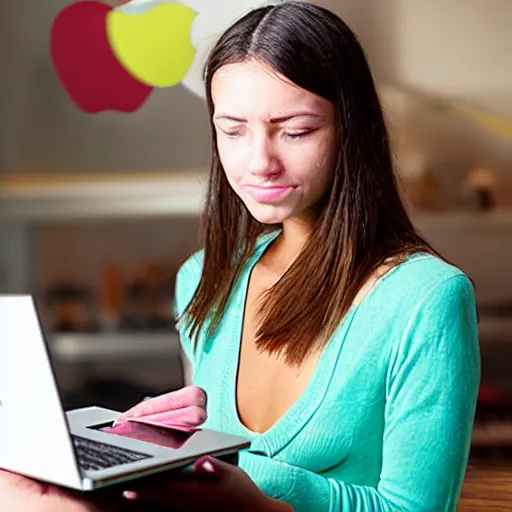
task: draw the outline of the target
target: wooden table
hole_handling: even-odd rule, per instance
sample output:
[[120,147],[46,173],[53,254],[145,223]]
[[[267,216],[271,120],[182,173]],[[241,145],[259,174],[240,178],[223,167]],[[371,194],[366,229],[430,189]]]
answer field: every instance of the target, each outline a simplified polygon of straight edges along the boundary
[[459,512],[503,512],[507,511],[512,512],[512,462],[471,462],[468,468],[458,508]]

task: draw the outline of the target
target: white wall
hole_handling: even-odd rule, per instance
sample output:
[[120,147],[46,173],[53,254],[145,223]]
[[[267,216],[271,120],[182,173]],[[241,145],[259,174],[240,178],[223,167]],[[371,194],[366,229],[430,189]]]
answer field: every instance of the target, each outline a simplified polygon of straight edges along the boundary
[[444,95],[482,103],[486,106],[512,116],[512,2],[508,0],[361,0],[357,2],[325,0],[318,2],[342,16],[362,39],[374,69],[379,75],[393,82]]
[[395,68],[397,81],[419,88],[486,104],[512,116],[512,2],[508,0],[393,0],[395,21]]
[[[372,30],[367,35],[374,63],[381,62],[377,67],[390,82],[403,87],[475,106],[482,110],[508,117],[512,124],[512,2],[508,0],[373,0],[378,12],[374,10]],[[456,187],[470,167],[488,167],[502,173],[503,196],[512,196],[511,184],[512,170],[512,141],[498,136],[463,118],[421,104],[387,96],[385,103],[390,115],[397,121],[400,145],[421,154],[430,169],[437,170],[440,180],[453,181]],[[376,44],[383,39],[383,30],[387,35],[387,45]],[[504,197],[501,203],[511,203]]]

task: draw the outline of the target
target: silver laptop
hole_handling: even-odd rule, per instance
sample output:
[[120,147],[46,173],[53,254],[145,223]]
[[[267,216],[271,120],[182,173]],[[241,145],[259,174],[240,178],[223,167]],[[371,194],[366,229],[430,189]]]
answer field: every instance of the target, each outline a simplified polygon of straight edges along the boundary
[[115,435],[101,430],[110,427],[120,412],[93,406],[64,413],[47,345],[34,300],[30,295],[0,296],[0,467],[26,476],[78,490],[89,491],[167,470],[185,468],[202,456],[208,454],[236,463],[238,452],[250,446],[248,439],[205,429],[188,434],[171,433],[140,425],[135,429],[148,429],[136,438]]

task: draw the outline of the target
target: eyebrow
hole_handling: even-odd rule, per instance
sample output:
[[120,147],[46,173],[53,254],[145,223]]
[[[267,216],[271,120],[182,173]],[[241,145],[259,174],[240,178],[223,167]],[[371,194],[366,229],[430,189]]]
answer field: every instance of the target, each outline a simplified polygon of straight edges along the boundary
[[[299,117],[313,117],[317,118],[322,117],[321,115],[313,112],[305,111],[303,112],[298,112],[294,113],[273,118],[269,119],[271,124],[277,124]],[[247,119],[242,118],[234,116],[227,114],[221,113],[213,117],[217,120],[224,119],[235,122],[242,123],[247,123]]]

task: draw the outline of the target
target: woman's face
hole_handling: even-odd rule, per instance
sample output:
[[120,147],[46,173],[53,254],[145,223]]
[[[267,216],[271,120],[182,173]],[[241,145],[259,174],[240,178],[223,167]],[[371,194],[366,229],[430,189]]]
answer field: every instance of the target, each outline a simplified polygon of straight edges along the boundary
[[334,104],[297,86],[258,61],[252,59],[241,63],[225,65],[216,72],[212,81],[212,97],[214,105],[214,120],[219,157],[231,187],[244,203],[254,218],[260,222],[267,224],[281,223],[292,218],[308,220],[313,217],[314,207],[330,185],[335,165],[337,135]]

